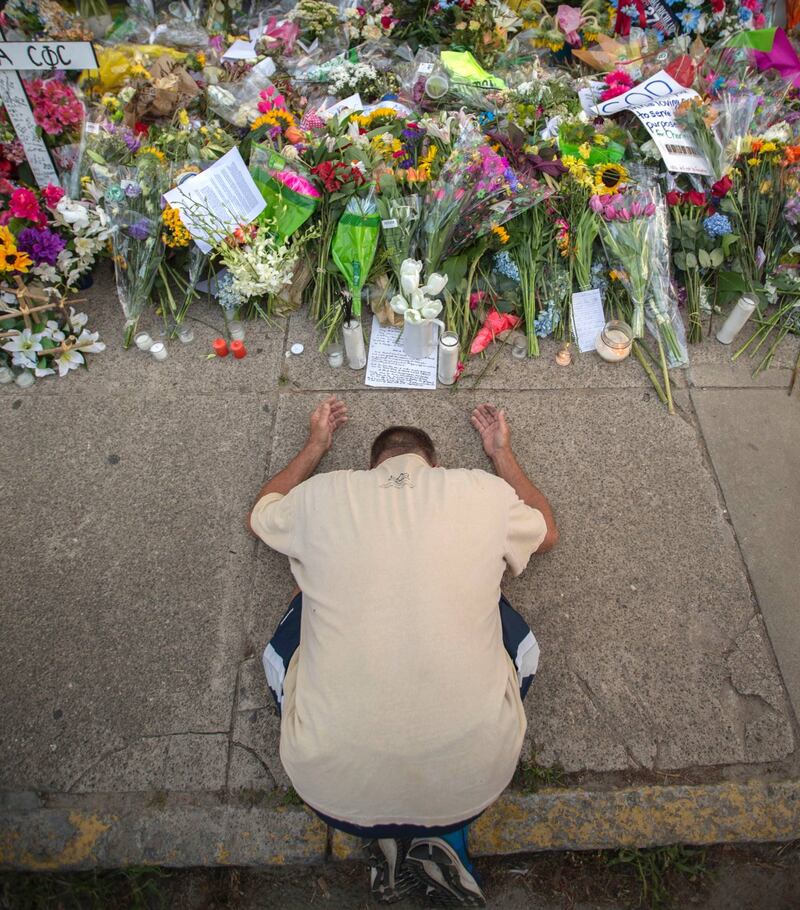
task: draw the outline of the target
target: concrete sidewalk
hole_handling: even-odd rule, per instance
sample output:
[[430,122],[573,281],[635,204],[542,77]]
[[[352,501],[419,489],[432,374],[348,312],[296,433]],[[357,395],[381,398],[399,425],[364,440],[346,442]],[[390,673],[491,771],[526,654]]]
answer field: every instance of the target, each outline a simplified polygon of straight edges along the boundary
[[[796,558],[800,464],[800,391],[786,395],[798,339],[784,343],[771,370],[753,382],[746,363],[729,364],[730,351],[711,341],[692,351],[693,366],[678,378],[678,414],[670,418],[634,361],[612,366],[586,354],[568,369],[556,367],[548,343],[540,360],[520,364],[503,351],[480,382],[429,394],[365,390],[362,373],[329,369],[306,317],[247,326],[247,359],[206,360],[221,315],[202,305],[194,344],[171,342],[166,363],[120,347],[122,319],[111,278],[105,273],[90,292],[87,310],[110,348],[69,379],[38,382],[32,390],[0,389],[4,425],[2,506],[5,571],[0,662],[4,736],[0,742],[0,865],[34,868],[151,863],[174,865],[297,862],[352,855],[352,843],[334,837],[292,802],[278,756],[278,722],[262,677],[259,656],[293,589],[287,563],[248,536],[243,520],[264,477],[283,466],[303,439],[309,409],[332,389],[347,401],[352,418],[320,469],[365,465],[370,439],[389,422],[413,422],[431,430],[446,465],[488,467],[467,415],[483,399],[506,407],[520,459],[554,503],[562,543],[506,587],[510,599],[534,627],[542,649],[542,667],[528,701],[527,762],[563,770],[563,788],[536,795],[513,792],[476,830],[479,853],[521,849],[797,837],[800,833],[796,714],[800,701],[800,631]],[[291,341],[307,345],[301,357],[284,357]]]

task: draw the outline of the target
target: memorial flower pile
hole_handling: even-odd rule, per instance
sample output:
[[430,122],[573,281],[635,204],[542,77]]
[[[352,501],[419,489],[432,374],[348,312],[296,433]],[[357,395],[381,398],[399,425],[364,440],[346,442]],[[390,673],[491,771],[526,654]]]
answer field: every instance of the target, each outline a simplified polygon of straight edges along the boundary
[[[773,351],[778,339],[796,330],[800,249],[800,61],[791,35],[771,29],[763,0],[678,0],[669,3],[527,0],[437,0],[431,3],[301,0],[292,6],[198,2],[190,15],[178,4],[131,5],[128,17],[83,19],[52,0],[14,0],[5,7],[6,41],[94,39],[98,70],[22,74],[32,130],[17,135],[22,108],[0,108],[0,283],[9,293],[24,285],[56,302],[77,291],[103,257],[114,263],[127,347],[142,311],[151,306],[163,316],[168,337],[191,315],[202,277],[227,316],[274,318],[302,305],[319,326],[321,348],[340,337],[342,320],[370,309],[383,321],[441,318],[457,334],[467,377],[503,325],[525,333],[529,357],[541,356],[544,338],[575,340],[575,293],[599,290],[606,318],[627,318],[634,337],[633,353],[647,369],[665,403],[671,404],[670,372],[688,363],[692,345],[715,333],[741,294],[756,296],[757,310],[743,348]],[[226,219],[211,209],[202,216],[223,225],[204,246],[185,212],[164,197],[234,151],[240,153],[261,206],[254,217]],[[22,323],[2,355],[15,369],[49,339],[82,337],[59,316],[32,327]],[[59,179],[39,185],[26,146],[32,131],[45,139]],[[28,360],[23,369],[70,371],[82,349],[68,343],[56,368]],[[242,186],[219,185],[217,209],[240,206]],[[409,263],[421,263],[429,282],[410,290]]]

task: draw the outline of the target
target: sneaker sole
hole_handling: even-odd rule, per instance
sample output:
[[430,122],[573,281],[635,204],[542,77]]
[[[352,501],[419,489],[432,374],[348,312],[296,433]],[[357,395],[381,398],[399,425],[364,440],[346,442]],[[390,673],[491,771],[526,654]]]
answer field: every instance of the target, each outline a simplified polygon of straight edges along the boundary
[[461,863],[441,847],[435,844],[420,844],[410,849],[406,857],[406,866],[427,889],[427,897],[441,906],[450,907],[486,907],[486,901],[479,889],[477,893],[463,885],[461,878]]
[[[367,855],[371,866],[370,875],[370,894],[376,902],[384,904],[392,904],[398,902],[411,895],[419,892],[420,884],[415,875],[402,863],[396,871],[394,885],[391,885],[391,873],[389,860],[374,840],[366,848]],[[373,871],[375,875],[373,880]]]

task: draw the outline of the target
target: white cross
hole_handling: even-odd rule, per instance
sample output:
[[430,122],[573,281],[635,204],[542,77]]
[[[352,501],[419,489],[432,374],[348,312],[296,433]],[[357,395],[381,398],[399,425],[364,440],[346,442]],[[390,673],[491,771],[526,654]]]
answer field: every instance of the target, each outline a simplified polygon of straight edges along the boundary
[[[98,65],[92,44],[88,42],[35,42],[2,40],[0,44],[0,94],[18,138],[23,146],[29,165],[38,185],[43,188],[49,183],[58,184],[59,180],[52,157],[37,129],[36,123],[18,71],[42,71],[48,74],[54,70],[78,70],[97,69]],[[4,38],[4,34],[0,31],[0,37]]]

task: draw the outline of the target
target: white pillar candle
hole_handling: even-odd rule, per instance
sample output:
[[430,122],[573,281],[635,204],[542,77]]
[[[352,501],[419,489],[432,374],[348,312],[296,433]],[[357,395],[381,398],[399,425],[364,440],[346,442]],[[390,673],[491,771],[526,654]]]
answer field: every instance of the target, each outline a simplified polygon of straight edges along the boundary
[[150,352],[155,359],[159,361],[167,360],[167,351],[164,344],[160,342],[155,342],[150,349]]
[[140,332],[135,336],[134,341],[137,347],[141,350],[146,352],[150,351],[154,343],[152,337],[146,332]]
[[28,388],[34,384],[35,380],[33,373],[29,371],[25,370],[18,375],[15,381],[18,386],[23,389]]
[[596,349],[601,358],[608,362],[620,362],[629,356],[632,348],[633,334],[631,329],[626,323],[616,320],[607,322],[598,336],[596,343]]
[[444,385],[452,385],[455,381],[457,372],[459,355],[458,338],[455,332],[447,331],[441,334],[439,345],[438,374],[439,382]]
[[0,369],[0,384],[5,384],[13,382],[14,376],[13,371],[7,366],[2,366]]
[[360,321],[356,319],[352,319],[343,325],[343,329],[344,345],[349,367],[352,369],[357,370],[364,368],[367,361],[363,331]]
[[231,321],[228,326],[231,340],[238,340],[243,341],[245,337],[245,332],[243,324],[239,321]]
[[741,297],[731,311],[726,320],[716,335],[717,340],[724,344],[731,344],[736,336],[743,327],[754,311],[757,305],[757,301],[754,297],[746,296]]

